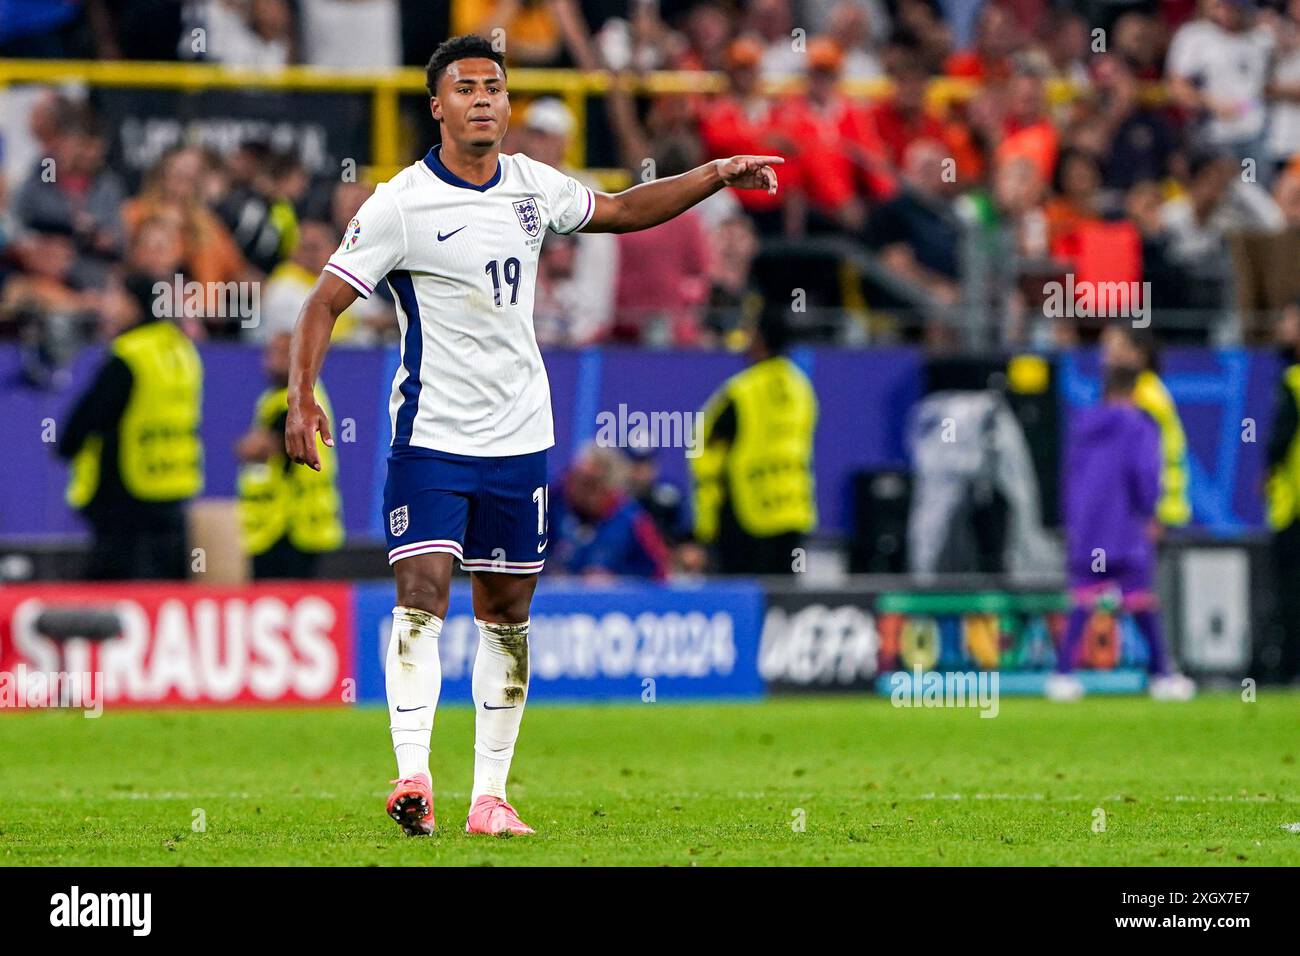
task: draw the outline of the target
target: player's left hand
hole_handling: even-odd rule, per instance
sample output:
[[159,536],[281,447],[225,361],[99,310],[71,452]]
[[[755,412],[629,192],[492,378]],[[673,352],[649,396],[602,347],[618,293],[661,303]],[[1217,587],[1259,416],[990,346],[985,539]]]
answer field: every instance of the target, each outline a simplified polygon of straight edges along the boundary
[[776,195],[778,184],[776,172],[772,167],[783,164],[784,158],[777,156],[756,156],[744,155],[716,161],[719,174],[724,183],[735,188],[754,189],[765,189],[769,195]]

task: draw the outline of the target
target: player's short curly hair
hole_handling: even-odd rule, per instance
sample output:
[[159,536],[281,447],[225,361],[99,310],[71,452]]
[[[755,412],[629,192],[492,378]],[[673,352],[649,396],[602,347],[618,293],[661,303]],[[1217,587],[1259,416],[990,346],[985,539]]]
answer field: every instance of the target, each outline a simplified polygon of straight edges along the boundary
[[431,57],[426,68],[426,86],[431,97],[436,96],[437,83],[443,73],[453,62],[464,59],[477,58],[489,59],[501,66],[503,74],[506,70],[504,56],[494,48],[488,40],[478,35],[469,34],[450,38],[437,47]]

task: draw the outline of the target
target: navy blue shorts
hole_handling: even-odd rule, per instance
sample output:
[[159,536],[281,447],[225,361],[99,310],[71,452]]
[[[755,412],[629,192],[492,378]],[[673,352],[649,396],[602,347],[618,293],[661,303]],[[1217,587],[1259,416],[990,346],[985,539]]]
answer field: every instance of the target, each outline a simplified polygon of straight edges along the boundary
[[466,570],[526,574],[541,572],[548,544],[547,525],[547,451],[504,457],[467,456],[405,446],[390,453],[384,493],[384,517],[390,565],[401,559],[427,553],[451,553]]

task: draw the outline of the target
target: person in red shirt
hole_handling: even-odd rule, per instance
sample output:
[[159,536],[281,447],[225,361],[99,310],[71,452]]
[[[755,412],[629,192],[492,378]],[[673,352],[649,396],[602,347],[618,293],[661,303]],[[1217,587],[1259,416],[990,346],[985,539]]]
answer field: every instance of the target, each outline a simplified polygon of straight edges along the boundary
[[869,107],[869,118],[886,157],[896,174],[904,168],[906,155],[913,144],[919,141],[934,141],[944,144],[948,155],[956,160],[958,178],[963,182],[979,181],[983,171],[983,159],[969,127],[954,119],[945,121],[926,108],[926,94],[929,78],[918,52],[907,50],[903,56],[897,57],[891,70],[893,93]]
[[842,49],[832,40],[817,37],[807,46],[808,84],[806,96],[792,99],[783,110],[784,128],[793,143],[800,166],[817,174],[806,179],[804,189],[814,232],[825,230],[859,232],[866,223],[866,199],[879,200],[892,194],[896,186],[888,170],[886,153],[865,107],[848,99],[839,90],[843,57]]
[[944,71],[948,76],[985,81],[999,81],[1008,78],[1012,72],[1011,55],[1022,43],[1021,30],[1011,14],[996,3],[989,3],[980,14],[974,46],[970,49],[959,51],[949,56],[944,65]]
[[1077,251],[1078,232],[1084,225],[1101,219],[1099,192],[1102,184],[1101,169],[1096,157],[1081,149],[1074,148],[1062,151],[1054,173],[1052,186],[1053,194],[1044,205],[1049,247],[1054,257],[1069,262]]
[[873,105],[870,111],[877,135],[885,149],[888,158],[895,169],[901,169],[909,146],[917,140],[931,140],[942,141],[944,137],[944,124],[926,109],[926,95],[928,76],[922,63],[911,55],[897,58],[891,73],[893,88],[892,94]]
[[744,154],[784,155],[786,161],[781,170],[781,188],[774,197],[761,190],[738,191],[736,197],[761,231],[768,234],[793,231],[795,225],[794,210],[789,203],[800,187],[799,164],[792,160],[793,144],[782,128],[781,110],[777,100],[762,93],[759,88],[759,67],[763,54],[763,45],[751,37],[741,37],[729,46],[725,60],[730,89],[728,93],[714,97],[701,108],[699,126],[700,138],[708,159],[737,155],[738,146],[745,144]]

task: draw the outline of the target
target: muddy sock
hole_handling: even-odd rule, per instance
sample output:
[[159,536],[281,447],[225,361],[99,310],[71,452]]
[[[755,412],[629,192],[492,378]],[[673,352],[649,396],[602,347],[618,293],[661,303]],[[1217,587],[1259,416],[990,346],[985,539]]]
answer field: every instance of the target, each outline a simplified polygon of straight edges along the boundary
[[471,805],[485,793],[505,800],[507,778],[526,700],[529,671],[528,622],[503,624],[489,623],[476,619],[480,637],[472,678],[472,690],[476,711],[475,766]]
[[428,773],[431,732],[441,687],[441,673],[437,642],[443,621],[432,613],[399,605],[393,609],[393,623],[385,661],[386,690],[390,716],[390,729],[400,777],[405,778],[421,772]]

